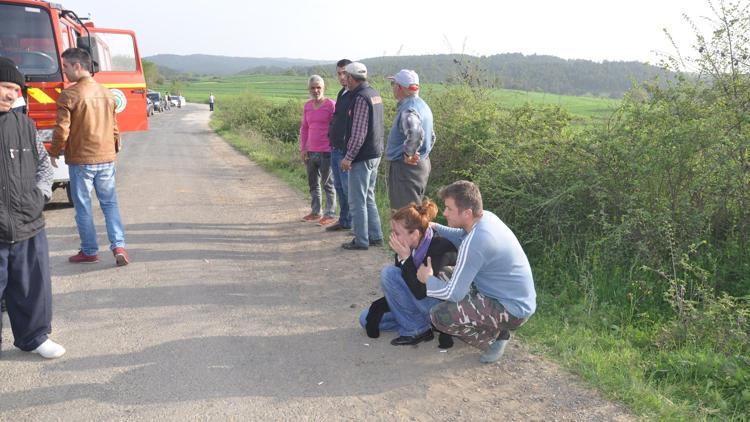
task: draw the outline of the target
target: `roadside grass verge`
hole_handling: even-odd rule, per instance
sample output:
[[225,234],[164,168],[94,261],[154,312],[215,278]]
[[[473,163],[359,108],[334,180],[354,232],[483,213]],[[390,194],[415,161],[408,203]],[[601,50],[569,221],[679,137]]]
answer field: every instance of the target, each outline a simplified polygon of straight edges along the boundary
[[598,389],[604,396],[625,404],[637,415],[652,420],[689,420],[695,418],[695,406],[684,401],[676,403],[669,399],[669,391],[664,392],[644,378],[645,368],[650,357],[640,348],[633,344],[633,339],[645,335],[634,330],[627,332],[619,332],[609,327],[591,326],[591,316],[583,314],[576,306],[563,308],[556,304],[554,297],[545,292],[538,292],[538,311],[517,334],[529,347],[532,352],[543,355],[558,362],[571,372],[579,376],[588,384]]

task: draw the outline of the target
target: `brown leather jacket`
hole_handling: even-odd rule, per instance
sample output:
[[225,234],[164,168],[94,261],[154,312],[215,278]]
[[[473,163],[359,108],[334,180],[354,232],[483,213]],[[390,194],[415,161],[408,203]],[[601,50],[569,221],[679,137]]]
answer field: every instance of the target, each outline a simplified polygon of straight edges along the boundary
[[106,163],[114,161],[120,144],[120,136],[116,118],[116,105],[114,97],[109,90],[98,83],[92,77],[84,77],[76,83],[62,91],[57,101],[57,119],[54,131],[50,156],[57,158],[64,151],[66,164],[72,164],[77,165]]

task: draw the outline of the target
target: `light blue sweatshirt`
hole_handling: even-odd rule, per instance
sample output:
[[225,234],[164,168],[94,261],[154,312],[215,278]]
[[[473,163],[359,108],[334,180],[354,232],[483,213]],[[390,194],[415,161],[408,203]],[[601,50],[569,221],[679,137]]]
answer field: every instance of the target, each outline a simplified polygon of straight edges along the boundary
[[486,296],[497,299],[509,313],[518,318],[529,318],[536,310],[536,296],[531,269],[527,258],[519,242],[511,230],[494,214],[485,210],[481,218],[468,233],[460,228],[451,228],[437,224],[433,227],[440,235],[453,243],[458,249],[458,259],[451,279],[447,282],[433,276],[427,280],[427,295],[438,299],[458,302],[466,297],[473,282],[479,292]]

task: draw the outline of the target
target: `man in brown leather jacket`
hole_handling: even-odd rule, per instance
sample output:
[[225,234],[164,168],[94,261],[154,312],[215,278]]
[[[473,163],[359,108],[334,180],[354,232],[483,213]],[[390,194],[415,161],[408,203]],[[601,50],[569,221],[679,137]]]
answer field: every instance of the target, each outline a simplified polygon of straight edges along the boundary
[[71,263],[93,263],[98,261],[98,246],[91,205],[91,189],[95,189],[105,220],[111,250],[118,266],[127,265],[130,260],[125,248],[124,230],[119,211],[115,186],[115,158],[120,146],[120,137],[116,119],[116,103],[110,91],[95,81],[90,74],[91,59],[87,50],[71,48],[62,53],[64,75],[75,84],[63,90],[57,101],[57,121],[53,136],[53,143],[50,153],[52,164],[56,167],[56,160],[63,151],[69,168],[71,193],[76,213],[76,221],[81,241],[79,253],[68,258]]

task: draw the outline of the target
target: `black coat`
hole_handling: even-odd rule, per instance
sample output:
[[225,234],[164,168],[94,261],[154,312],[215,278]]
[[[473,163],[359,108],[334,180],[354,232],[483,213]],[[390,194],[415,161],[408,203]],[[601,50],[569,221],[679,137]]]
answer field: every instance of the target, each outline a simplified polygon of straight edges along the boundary
[[36,131],[34,123],[27,116],[13,112],[0,112],[0,242],[12,243],[29,239],[43,229],[44,221],[42,213],[45,202],[44,194],[37,188],[36,175],[39,159],[36,142]]
[[[434,276],[449,279],[452,273],[452,268],[456,265],[457,251],[454,245],[449,241],[444,238],[435,235],[432,240],[428,249],[424,262],[419,263],[420,266],[425,263],[428,257],[430,257]],[[411,291],[417,299],[422,299],[426,297],[426,285],[422,284],[417,278],[417,273],[418,267],[411,255],[401,265],[396,254],[395,259],[395,265],[400,268],[405,281]]]

